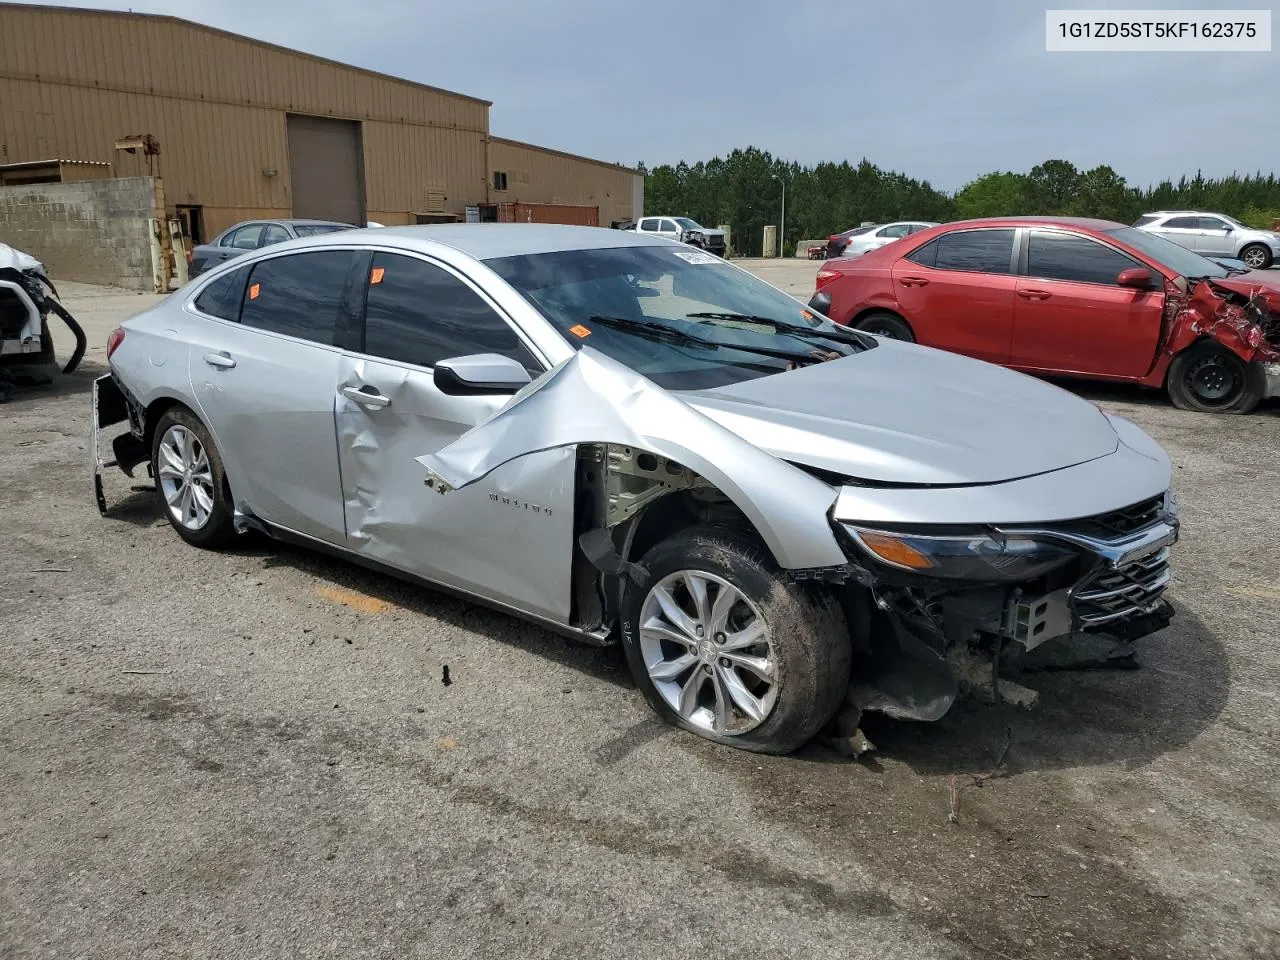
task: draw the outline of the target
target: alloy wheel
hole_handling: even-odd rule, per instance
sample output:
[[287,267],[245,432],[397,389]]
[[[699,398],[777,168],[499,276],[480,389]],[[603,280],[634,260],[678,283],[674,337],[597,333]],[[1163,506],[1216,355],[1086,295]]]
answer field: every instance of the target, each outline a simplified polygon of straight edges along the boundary
[[188,530],[199,531],[208,523],[214,504],[213,474],[207,454],[198,436],[182,425],[174,424],[164,432],[158,448],[158,480],[168,509],[175,521]]
[[1242,258],[1247,265],[1255,269],[1262,269],[1266,264],[1267,256],[1264,250],[1259,247],[1252,247],[1243,252]]
[[768,626],[756,605],[726,579],[702,571],[682,570],[666,576],[650,589],[640,610],[639,647],[648,676],[667,705],[693,727],[720,735],[737,735],[750,732],[766,720],[772,711],[780,689]]

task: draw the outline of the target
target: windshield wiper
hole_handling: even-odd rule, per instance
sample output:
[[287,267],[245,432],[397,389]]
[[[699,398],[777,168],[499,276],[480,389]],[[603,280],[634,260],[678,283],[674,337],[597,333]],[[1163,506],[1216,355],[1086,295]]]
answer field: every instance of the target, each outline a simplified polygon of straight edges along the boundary
[[752,354],[805,363],[821,362],[832,358],[822,351],[791,350],[727,342],[697,336],[654,321],[599,315],[593,315],[586,321],[629,332],[648,339],[708,347],[714,349],[728,349]]
[[814,337],[867,349],[873,345],[865,336],[852,331],[842,330],[827,331],[762,316],[728,312],[705,311],[686,314],[689,319],[700,319],[748,322],[768,326],[776,332],[801,337]]

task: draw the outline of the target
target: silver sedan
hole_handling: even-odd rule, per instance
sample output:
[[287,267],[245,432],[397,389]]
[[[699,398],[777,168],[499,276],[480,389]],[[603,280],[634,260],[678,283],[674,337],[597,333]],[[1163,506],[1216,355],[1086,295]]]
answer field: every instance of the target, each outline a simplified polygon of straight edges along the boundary
[[[956,656],[1007,662],[1043,642],[1068,643],[1085,630],[1128,641],[1163,627],[1172,613],[1163,596],[1177,527],[1166,455],[1136,427],[1063,390],[996,366],[839,327],[734,265],[672,241],[606,229],[532,225],[463,225],[351,231],[278,244],[219,267],[113,333],[108,346],[111,373],[94,385],[94,476],[104,512],[103,465],[149,469],[172,528],[194,547],[222,547],[247,531],[323,548],[437,589],[457,592],[595,644],[621,643],[640,689],[663,718],[717,742],[759,751],[790,752],[827,727],[849,734],[865,709],[922,720],[938,719],[957,697]],[[101,428],[128,422],[106,453]]]

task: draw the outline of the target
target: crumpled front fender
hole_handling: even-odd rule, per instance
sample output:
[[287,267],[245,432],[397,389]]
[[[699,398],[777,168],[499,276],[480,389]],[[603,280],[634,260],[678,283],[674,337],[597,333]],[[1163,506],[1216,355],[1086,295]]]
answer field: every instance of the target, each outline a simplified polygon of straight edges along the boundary
[[584,348],[516,394],[496,415],[436,452],[416,458],[427,472],[427,484],[444,493],[473,484],[504,464],[531,453],[578,444],[611,444],[629,446],[679,463],[714,485],[746,515],[783,569],[841,566],[846,560],[827,518],[838,491],[811,475],[757,448],[646,378],[591,348]]

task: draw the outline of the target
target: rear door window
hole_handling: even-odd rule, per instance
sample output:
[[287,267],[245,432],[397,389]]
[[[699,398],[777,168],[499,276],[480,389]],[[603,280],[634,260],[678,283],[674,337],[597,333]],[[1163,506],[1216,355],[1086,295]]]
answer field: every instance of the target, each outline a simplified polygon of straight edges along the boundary
[[640,224],[640,230],[654,232],[658,231],[659,227],[659,220],[655,218],[642,220]]
[[1200,218],[1187,216],[1185,217],[1176,217],[1166,220],[1162,227],[1168,229],[1200,229]]
[[270,224],[266,226],[263,241],[263,246],[282,242],[291,239],[290,235],[284,227],[278,224]]
[[895,224],[883,228],[876,233],[877,237],[895,239],[900,238],[906,235],[909,231],[908,225],[904,224]]
[[544,370],[523,344],[511,325],[463,280],[439,266],[417,258],[387,253],[374,253],[368,282],[365,311],[364,354],[430,368],[442,359],[484,353],[496,353],[518,361],[535,377]]
[[334,344],[342,294],[354,256],[353,251],[327,250],[292,254],[261,261],[253,265],[244,297],[240,321],[246,326],[330,345]]
[[935,265],[939,240],[934,239],[906,255],[906,259],[910,260],[923,266],[932,267]]
[[227,245],[235,248],[244,250],[257,249],[260,244],[263,230],[263,224],[250,224],[236,230],[231,236]]
[[203,289],[193,302],[193,306],[202,313],[225,320],[238,321],[249,267],[241,267],[214,280]]
[[958,231],[944,234],[934,241],[937,245],[934,267],[938,269],[999,274],[1010,274],[1015,232],[1012,228]]
[[1054,231],[1033,231],[1028,241],[1027,256],[1027,277],[1116,286],[1118,276],[1122,271],[1143,265],[1129,257],[1091,238]]

